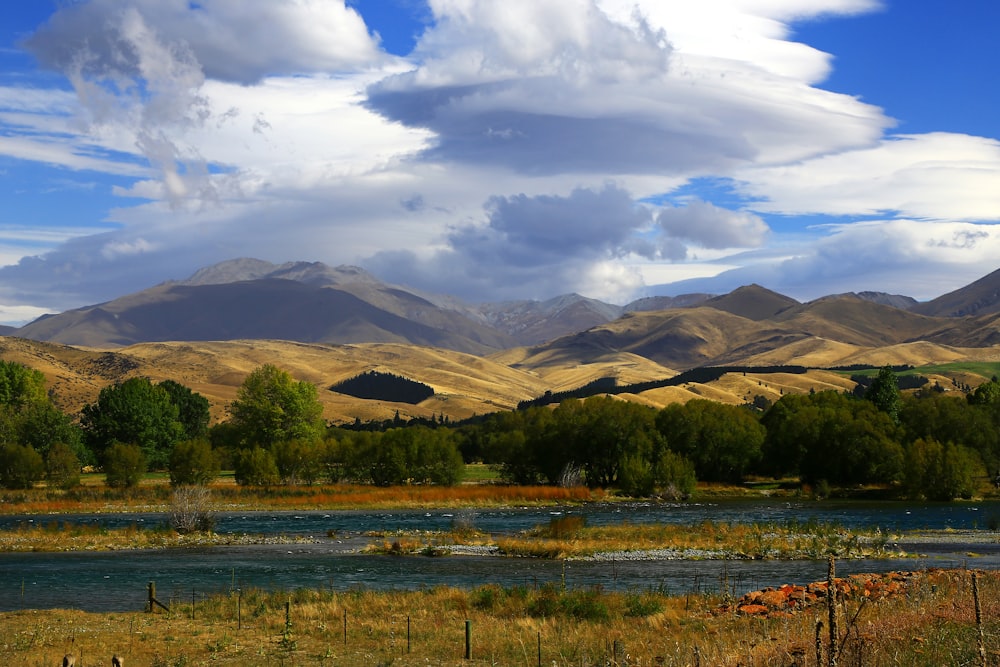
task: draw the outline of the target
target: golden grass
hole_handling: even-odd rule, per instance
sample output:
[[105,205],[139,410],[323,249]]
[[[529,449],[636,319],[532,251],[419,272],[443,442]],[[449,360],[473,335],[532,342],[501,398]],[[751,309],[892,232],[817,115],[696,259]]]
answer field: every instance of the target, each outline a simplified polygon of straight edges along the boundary
[[[453,486],[413,486],[377,487],[366,485],[279,486],[267,488],[237,486],[230,478],[217,481],[210,486],[213,510],[299,510],[412,508],[416,509],[446,507],[492,507],[512,505],[547,505],[586,502],[605,499],[605,494],[601,489],[592,490],[584,487],[514,486],[487,484]],[[41,488],[26,490],[0,490],[0,514],[106,513],[111,512],[164,511],[169,507],[172,490],[166,479],[149,479],[137,488],[123,492],[90,483],[69,491]]]
[[[505,588],[488,584],[469,591],[441,587],[414,591],[245,591],[187,603],[174,603],[170,613],[88,613],[72,610],[27,610],[0,614],[0,664],[54,666],[68,650],[83,658],[83,664],[107,664],[114,651],[125,657],[125,664],[173,667],[204,665],[539,665],[573,666],[584,665],[711,665],[715,667],[815,664],[815,621],[826,618],[826,608],[756,618],[723,611],[719,595],[667,596],[656,590],[609,592],[598,589],[566,590],[554,585]],[[976,625],[968,571],[928,571],[911,579],[905,594],[874,601],[848,600],[838,607],[840,663],[845,665],[935,667],[977,663]],[[1000,627],[1000,582],[997,572],[979,572],[979,584],[988,657],[995,665]],[[464,660],[466,623],[469,629],[471,660]],[[820,641],[825,665],[828,648],[825,629]]]
[[392,538],[371,544],[367,551],[396,555],[419,554],[436,555],[447,545],[494,546],[501,555],[553,559],[570,559],[594,557],[612,558],[617,554],[644,552],[668,552],[674,558],[719,559],[822,559],[832,554],[840,558],[900,557],[906,555],[889,545],[889,536],[874,530],[847,530],[829,524],[735,524],[706,521],[694,525],[680,524],[621,524],[587,527],[582,517],[570,515],[553,519],[550,523],[513,536],[492,537],[473,530],[446,532],[421,531],[371,535]]

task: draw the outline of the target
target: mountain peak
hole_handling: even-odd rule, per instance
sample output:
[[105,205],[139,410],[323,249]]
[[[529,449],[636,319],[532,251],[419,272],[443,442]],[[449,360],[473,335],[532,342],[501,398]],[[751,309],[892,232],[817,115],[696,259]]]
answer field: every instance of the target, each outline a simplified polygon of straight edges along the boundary
[[751,320],[760,321],[768,319],[784,310],[800,304],[796,300],[768,289],[757,284],[738,287],[728,294],[708,299],[702,305],[720,310]]

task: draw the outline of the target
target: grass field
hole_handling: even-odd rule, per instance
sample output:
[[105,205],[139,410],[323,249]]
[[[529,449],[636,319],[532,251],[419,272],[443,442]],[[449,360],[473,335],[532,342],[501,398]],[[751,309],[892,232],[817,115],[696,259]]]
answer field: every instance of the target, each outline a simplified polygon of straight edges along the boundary
[[[977,626],[970,571],[928,571],[907,576],[895,593],[875,595],[867,588],[838,581],[839,597],[833,611],[838,630],[831,643],[825,594],[816,606],[766,613],[741,613],[735,604],[718,595],[666,596],[654,589],[623,592],[565,589],[555,586],[505,588],[487,584],[472,590],[437,588],[412,591],[243,591],[188,603],[175,603],[169,612],[97,614],[71,610],[27,610],[0,614],[0,664],[44,667],[58,664],[66,652],[76,653],[82,665],[110,664],[110,655],[117,652],[129,666],[190,667],[197,665],[379,665],[443,665],[668,666],[758,667],[827,664],[832,644],[841,665],[939,667],[946,665],[996,664],[1000,623],[1000,583],[996,572],[978,572],[982,625]],[[980,629],[985,659],[979,662]]]

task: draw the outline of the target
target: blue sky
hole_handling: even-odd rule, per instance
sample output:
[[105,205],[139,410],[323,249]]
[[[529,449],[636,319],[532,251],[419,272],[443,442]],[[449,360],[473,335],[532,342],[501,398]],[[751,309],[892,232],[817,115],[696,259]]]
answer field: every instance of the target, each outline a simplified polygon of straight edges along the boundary
[[727,291],[752,281],[801,300],[848,291],[877,290],[930,299],[1000,268],[1000,132],[996,124],[999,5],[984,1],[884,0],[506,0],[247,0],[76,0],[6,4],[0,17],[0,322],[21,323],[42,314],[108,300],[235,257],[361,265],[385,280],[477,301],[546,298],[571,291],[617,303],[648,295]]

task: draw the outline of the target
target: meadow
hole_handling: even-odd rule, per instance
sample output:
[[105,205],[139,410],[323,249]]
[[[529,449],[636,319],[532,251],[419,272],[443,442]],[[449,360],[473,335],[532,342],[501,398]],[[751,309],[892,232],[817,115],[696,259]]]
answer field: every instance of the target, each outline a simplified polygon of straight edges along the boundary
[[[75,652],[82,665],[108,664],[113,652],[123,656],[128,666],[183,667],[198,665],[416,665],[693,666],[828,665],[832,646],[839,665],[931,667],[996,664],[1000,623],[1000,576],[995,572],[977,572],[979,609],[972,588],[971,571],[912,572],[904,576],[840,580],[832,617],[823,592],[825,581],[811,586],[821,594],[813,606],[776,606],[760,611],[718,594],[666,595],[654,588],[621,592],[567,589],[554,585],[505,588],[488,584],[469,590],[439,587],[413,591],[237,591],[188,603],[176,602],[169,611],[97,614],[71,610],[26,610],[0,614],[0,664],[38,666],[58,665],[64,653]],[[774,599],[776,591],[764,591],[757,598]],[[837,634],[830,636],[831,618]]]

